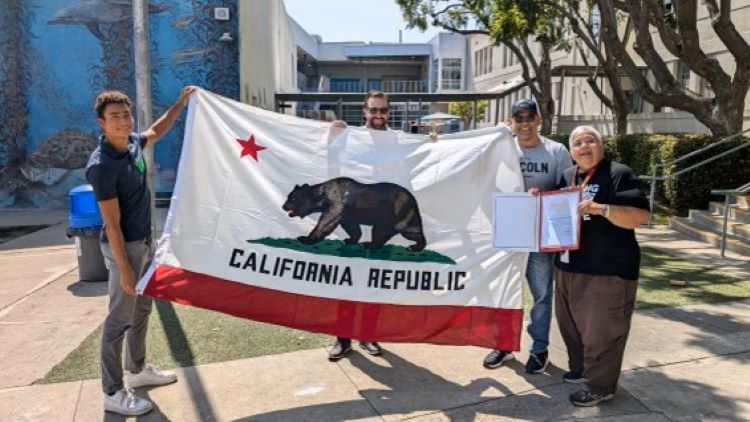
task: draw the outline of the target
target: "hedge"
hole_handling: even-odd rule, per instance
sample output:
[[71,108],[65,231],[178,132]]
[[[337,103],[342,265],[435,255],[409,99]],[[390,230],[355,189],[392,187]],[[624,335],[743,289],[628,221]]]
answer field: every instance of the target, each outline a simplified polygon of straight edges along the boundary
[[[657,192],[664,200],[667,206],[681,215],[686,215],[689,209],[706,209],[710,200],[719,200],[710,194],[711,189],[732,189],[750,182],[750,146],[670,180],[657,182]],[[720,139],[710,135],[700,134],[632,134],[619,136],[604,136],[605,153],[614,160],[625,164],[632,168],[636,175],[651,175],[654,162],[670,162],[677,158],[715,142]],[[660,175],[669,175],[720,153],[750,142],[748,137],[731,141],[673,165],[666,167]],[[568,135],[562,134],[547,136],[568,146]],[[648,182],[644,180],[644,189],[648,192],[649,187]]]

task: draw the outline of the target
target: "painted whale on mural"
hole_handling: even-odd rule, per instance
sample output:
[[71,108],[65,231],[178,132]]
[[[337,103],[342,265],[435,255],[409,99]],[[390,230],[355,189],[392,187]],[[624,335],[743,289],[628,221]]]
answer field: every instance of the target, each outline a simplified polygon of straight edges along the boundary
[[[73,25],[78,24],[86,26],[91,33],[97,38],[103,41],[107,39],[101,30],[100,24],[111,24],[132,19],[132,0],[86,0],[86,1],[66,7],[58,11],[47,23],[48,25],[61,24]],[[148,5],[148,11],[150,14],[159,13],[170,8],[165,4]]]

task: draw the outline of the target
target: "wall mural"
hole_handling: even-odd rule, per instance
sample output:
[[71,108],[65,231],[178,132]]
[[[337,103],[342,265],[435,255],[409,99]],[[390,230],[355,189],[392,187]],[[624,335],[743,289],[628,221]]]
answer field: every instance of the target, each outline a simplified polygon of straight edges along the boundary
[[[67,193],[73,187],[86,181],[83,171],[91,151],[96,147],[99,130],[92,107],[95,96],[103,89],[120,89],[135,99],[133,52],[132,0],[4,0],[0,12],[0,118],[3,123],[0,127],[0,208],[63,208],[67,206]],[[237,36],[236,0],[163,0],[150,3],[148,8],[151,54],[153,116],[158,117],[172,104],[182,86],[189,84],[197,85],[232,98],[239,98],[238,42],[223,42],[218,40],[225,31]],[[157,191],[171,191],[176,173],[183,135],[184,116],[155,148]],[[229,7],[231,19],[226,22],[214,19],[214,7]]]

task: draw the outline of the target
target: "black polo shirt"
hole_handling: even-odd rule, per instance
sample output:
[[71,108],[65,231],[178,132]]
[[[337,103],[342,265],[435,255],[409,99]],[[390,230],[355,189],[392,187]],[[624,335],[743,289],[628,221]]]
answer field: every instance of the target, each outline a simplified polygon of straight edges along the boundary
[[[589,219],[582,219],[580,249],[576,251],[569,251],[569,263],[561,263],[559,253],[555,260],[555,265],[563,271],[596,275],[618,276],[630,280],[638,280],[640,265],[640,250],[636,239],[634,230],[618,227],[602,216],[592,214]],[[583,199],[593,199],[596,203],[629,206],[649,210],[649,201],[640,188],[636,177],[630,168],[622,164],[606,160],[601,162],[591,179],[584,189]],[[581,185],[586,174],[574,175],[575,167],[564,170],[561,187],[573,185],[572,180],[575,176],[575,185]]]
[[[92,153],[86,168],[86,178],[93,187],[94,194],[97,201],[101,201],[118,198],[121,216],[120,225],[126,243],[151,237],[150,195],[146,177],[147,171],[143,151],[147,140],[145,136],[133,133],[129,135],[127,152],[119,152],[106,142],[103,134],[99,139],[99,145]],[[102,230],[101,242],[107,243],[106,230]]]

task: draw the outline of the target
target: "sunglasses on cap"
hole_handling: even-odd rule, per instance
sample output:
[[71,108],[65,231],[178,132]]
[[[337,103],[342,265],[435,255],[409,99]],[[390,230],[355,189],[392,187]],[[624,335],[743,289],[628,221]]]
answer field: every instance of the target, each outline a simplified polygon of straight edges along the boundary
[[387,114],[389,111],[389,107],[370,107],[366,109],[368,110],[370,114],[375,114],[379,113],[382,114]]
[[529,114],[527,115],[521,115],[513,116],[514,121],[517,123],[533,123],[536,117],[536,114]]

